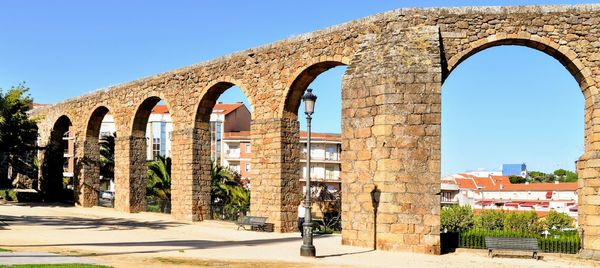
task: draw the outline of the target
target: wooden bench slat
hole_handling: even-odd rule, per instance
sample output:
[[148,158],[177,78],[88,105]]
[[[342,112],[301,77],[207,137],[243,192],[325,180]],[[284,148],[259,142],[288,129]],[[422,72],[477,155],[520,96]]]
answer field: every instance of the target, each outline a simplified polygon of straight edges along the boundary
[[267,217],[246,216],[243,216],[245,217],[239,219],[237,223],[238,227],[238,231],[240,227],[245,229],[245,226],[249,226],[257,228],[262,230],[265,228],[266,224]]
[[533,257],[538,259],[537,254],[539,250],[538,242],[536,238],[521,238],[499,237],[492,237],[486,236],[485,239],[486,246],[488,249],[490,257],[493,257],[493,250],[500,250],[523,251],[529,251],[533,252]]

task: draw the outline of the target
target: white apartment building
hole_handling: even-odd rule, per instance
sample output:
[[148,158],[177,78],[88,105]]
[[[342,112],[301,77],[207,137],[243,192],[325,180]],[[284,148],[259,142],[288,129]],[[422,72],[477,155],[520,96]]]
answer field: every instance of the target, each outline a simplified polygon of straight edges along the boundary
[[[242,102],[229,104],[217,103],[213,109],[210,118],[211,144],[211,159],[239,173],[248,188],[250,187],[251,173],[252,168],[251,163],[252,148],[250,142],[250,135],[251,113]],[[340,173],[341,134],[312,133],[311,162],[311,178],[316,181],[321,181],[326,183],[331,191],[340,190],[341,186]],[[159,155],[166,157],[171,157],[171,135],[173,128],[173,123],[166,105],[159,105],[154,107],[148,121],[146,132],[147,146],[147,160],[153,160]],[[100,136],[109,135],[116,132],[114,119],[111,114],[107,114],[102,121]],[[306,177],[306,132],[301,132],[301,161],[303,173],[301,181]],[[114,189],[112,182],[110,189]]]
[[578,204],[577,183],[533,183],[515,184],[511,183],[508,176],[503,176],[491,175],[484,177],[479,177],[469,173],[460,173],[442,179],[441,184],[441,202],[443,206],[452,204],[465,205],[469,205],[476,210],[498,209],[510,211],[535,211],[539,216],[543,217],[551,210],[568,214],[577,221]]

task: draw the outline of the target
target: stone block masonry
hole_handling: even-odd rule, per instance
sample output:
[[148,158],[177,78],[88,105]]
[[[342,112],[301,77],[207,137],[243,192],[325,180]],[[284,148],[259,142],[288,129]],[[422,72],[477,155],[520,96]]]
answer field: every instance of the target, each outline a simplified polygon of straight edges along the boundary
[[[251,143],[253,148],[251,214],[268,217],[277,232],[294,231],[298,201],[300,169],[298,139],[299,128],[297,114],[301,96],[308,85],[321,73],[335,66],[348,65],[342,84],[342,243],[388,250],[397,250],[439,254],[439,209],[441,88],[444,81],[461,62],[478,52],[490,47],[502,45],[520,45],[541,51],[560,61],[578,82],[585,99],[585,152],[578,162],[579,184],[579,221],[584,234],[584,256],[600,257],[600,120],[598,88],[600,73],[600,5],[577,5],[572,6],[547,6],[405,9],[395,10],[233,54],[206,62],[115,86],[33,111],[33,115],[39,117],[39,144],[44,147],[53,141],[52,129],[59,118],[69,118],[76,138],[75,156],[77,169],[74,175],[85,183],[79,184],[77,202],[83,206],[94,206],[97,168],[90,159],[97,159],[94,122],[107,110],[115,117],[117,131],[115,176],[116,180],[116,210],[135,212],[143,209],[145,168],[143,135],[145,120],[154,103],[160,99],[166,102],[174,122],[173,142],[172,213],[174,218],[192,221],[204,220],[208,215],[210,198],[210,165],[208,117],[219,95],[233,85],[239,86],[250,101],[253,110]],[[375,186],[381,193],[376,216],[370,194]],[[48,173],[41,180],[57,180]]]

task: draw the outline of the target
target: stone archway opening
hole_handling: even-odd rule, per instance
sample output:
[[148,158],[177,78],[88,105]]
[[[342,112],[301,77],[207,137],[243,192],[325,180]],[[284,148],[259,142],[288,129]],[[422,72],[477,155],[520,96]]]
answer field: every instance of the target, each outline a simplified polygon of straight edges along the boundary
[[[586,109],[588,85],[583,76],[575,54],[569,51],[559,51],[554,44],[525,39],[503,39],[479,44],[451,58],[448,63],[449,70],[444,77],[441,106],[441,167],[442,187],[440,198],[442,207],[455,204],[471,206],[476,214],[489,210],[514,210],[518,213],[534,211],[541,220],[551,210],[567,214],[578,221],[578,203],[581,210],[581,202],[578,197],[578,184],[564,175],[554,175],[561,170],[578,173],[582,170],[576,163],[584,154],[589,142],[587,132],[590,124]],[[447,244],[442,233],[442,248]],[[550,175],[543,177],[538,172]],[[515,173],[516,166],[521,173]]]
[[[130,180],[128,186],[131,210],[164,213],[171,213],[171,188],[172,183],[171,176],[171,136],[174,125],[168,104],[159,97],[153,96],[144,100],[139,106],[134,117],[129,145],[130,162]],[[122,189],[121,185],[116,185],[116,196],[120,195],[119,189]]]
[[100,106],[93,111],[88,121],[85,135],[83,168],[80,176],[82,183],[80,195],[83,195],[82,202],[82,206],[92,206],[97,205],[105,207],[114,207],[115,185],[114,174],[115,160],[115,142],[117,133],[114,117],[106,106]]
[[[291,84],[285,102],[283,113],[283,118],[290,121],[288,140],[285,145],[285,153],[295,157],[287,158],[286,166],[290,166],[290,178],[294,180],[289,182],[293,187],[294,194],[283,204],[297,215],[299,202],[305,199],[307,170],[307,155],[311,155],[311,165],[310,172],[311,182],[312,216],[319,224],[319,232],[340,232],[349,221],[342,221],[342,197],[345,188],[342,183],[343,162],[342,155],[343,150],[342,135],[342,78],[346,71],[346,64],[338,61],[324,61],[313,64],[300,72]],[[311,147],[309,152],[307,144],[307,124],[304,104],[301,98],[309,87],[318,98],[315,105],[315,110],[311,122]],[[294,226],[293,230],[301,231],[301,226]]]
[[243,90],[237,85],[231,82],[219,82],[210,86],[198,105],[194,125],[194,169],[205,171],[198,177],[201,187],[199,195],[201,207],[205,208],[203,218],[217,220],[236,221],[241,215],[252,214],[250,210],[252,186],[254,181],[260,183],[260,177],[255,176],[253,161],[254,149],[252,142],[252,107]]
[[76,177],[73,171],[75,163],[75,135],[72,128],[72,123],[68,116],[63,115],[56,120],[51,130],[50,137],[44,152],[42,168],[42,179],[40,189],[45,200],[57,201],[71,203],[75,203]]

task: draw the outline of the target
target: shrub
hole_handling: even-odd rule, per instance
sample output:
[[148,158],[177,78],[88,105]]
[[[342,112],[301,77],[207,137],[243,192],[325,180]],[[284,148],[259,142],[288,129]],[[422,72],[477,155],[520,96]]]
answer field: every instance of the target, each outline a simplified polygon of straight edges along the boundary
[[572,228],[573,226],[573,221],[574,219],[568,215],[564,213],[560,213],[553,210],[548,213],[548,214],[545,219],[544,224],[546,228],[551,229],[555,229]]
[[538,215],[533,211],[528,212],[513,212],[507,213],[504,217],[504,229],[508,231],[528,232],[533,233],[539,233],[542,229],[542,225],[538,220]]
[[495,210],[483,210],[479,216],[477,216],[475,222],[476,222],[475,227],[479,229],[494,230],[504,230],[504,214],[506,214],[501,211]]
[[476,248],[481,249],[486,248],[485,241],[485,236],[498,237],[530,237],[537,238],[541,237],[538,234],[526,232],[519,231],[499,230],[491,230],[473,229],[468,231],[461,233],[459,239],[459,247],[468,248]]
[[453,205],[455,206],[445,207],[441,210],[440,218],[442,231],[443,230],[450,232],[462,232],[468,230],[472,228],[474,224],[474,215],[472,210],[470,206],[461,206]]
[[40,195],[36,192],[21,192],[10,189],[6,189],[4,190],[0,190],[0,198],[6,201],[27,202],[33,202],[40,201]]
[[474,229],[461,233],[459,236],[459,247],[466,248],[486,249],[485,238],[486,236],[499,237],[526,237],[535,238],[538,240],[538,244],[541,251],[549,253],[563,253],[574,254],[578,253],[581,247],[581,240],[577,234],[565,234],[560,236],[544,238],[539,235],[534,233],[510,231],[497,231]]

